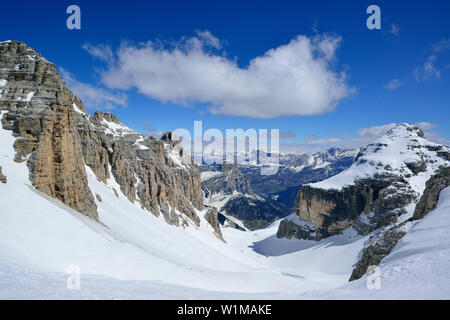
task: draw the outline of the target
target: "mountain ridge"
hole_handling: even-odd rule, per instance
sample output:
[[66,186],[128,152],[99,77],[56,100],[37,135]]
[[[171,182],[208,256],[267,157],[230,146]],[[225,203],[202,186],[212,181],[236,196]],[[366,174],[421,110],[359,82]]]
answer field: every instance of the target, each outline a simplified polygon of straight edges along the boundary
[[31,183],[37,189],[95,220],[98,220],[97,205],[100,200],[90,191],[84,165],[90,167],[98,179],[104,183],[113,177],[121,188],[113,193],[121,192],[132,202],[138,201],[143,208],[157,216],[161,214],[169,224],[183,226],[192,223],[198,226],[201,220],[196,210],[203,210],[203,196],[201,190],[200,174],[190,155],[185,154],[180,142],[167,133],[159,140],[148,138],[121,124],[118,118],[109,112],[95,112],[93,116],[87,113],[82,102],[68,89],[53,64],[22,42],[9,41],[0,43],[0,110],[2,110],[2,129],[10,130],[16,138],[14,144],[16,152],[14,161],[26,163],[29,169]]

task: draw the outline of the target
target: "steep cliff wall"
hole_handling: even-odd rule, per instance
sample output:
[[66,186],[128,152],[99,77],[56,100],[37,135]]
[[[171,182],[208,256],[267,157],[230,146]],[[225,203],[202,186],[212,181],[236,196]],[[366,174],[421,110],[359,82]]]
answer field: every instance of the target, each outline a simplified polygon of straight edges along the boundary
[[0,78],[4,83],[1,89],[0,109],[8,111],[2,119],[2,125],[4,129],[13,130],[13,135],[17,138],[14,146],[17,151],[15,161],[20,162],[26,161],[30,171],[30,180],[34,187],[48,195],[58,199],[78,211],[97,220],[97,208],[92,194],[89,189],[82,159],[80,142],[76,129],[76,119],[72,105],[76,99],[72,93],[67,89],[58,75],[54,65],[49,62],[24,44],[19,42],[0,43]]
[[200,222],[197,210],[203,210],[203,197],[199,172],[190,155],[185,154],[179,141],[170,133],[166,134],[159,140],[148,138],[124,126],[114,114],[97,112],[93,116],[87,113],[82,102],[68,89],[56,70],[54,65],[23,43],[14,41],[0,43],[0,110],[3,110],[2,128],[11,131],[16,138],[14,145],[16,151],[15,162],[27,162],[30,174],[30,181],[35,188],[94,219],[98,219],[96,202],[88,184],[85,165],[91,169],[100,181],[107,184],[112,178],[121,188],[115,192],[121,192],[132,202],[139,202],[141,206],[156,216],[162,215],[168,223],[176,225],[186,225],[191,222],[198,226]]

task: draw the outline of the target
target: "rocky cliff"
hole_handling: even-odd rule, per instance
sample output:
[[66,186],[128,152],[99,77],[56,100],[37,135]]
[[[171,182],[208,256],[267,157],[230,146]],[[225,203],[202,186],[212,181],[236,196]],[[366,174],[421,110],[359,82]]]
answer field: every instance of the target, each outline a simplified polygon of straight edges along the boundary
[[30,181],[35,188],[61,201],[72,208],[94,219],[98,219],[96,202],[88,184],[86,170],[92,170],[100,181],[107,184],[114,180],[121,188],[116,193],[121,192],[132,202],[137,202],[144,208],[156,216],[162,215],[167,222],[176,226],[192,223],[198,226],[200,221],[197,211],[203,209],[203,198],[199,172],[190,155],[185,154],[179,140],[169,132],[159,140],[146,137],[126,127],[113,114],[96,112],[93,116],[86,112],[82,102],[65,85],[54,65],[23,43],[15,41],[0,42],[0,110],[2,114],[2,128],[11,131],[15,138],[16,162],[27,162]]
[[369,265],[378,265],[406,233],[411,226],[411,220],[420,218],[429,211],[435,208],[440,191],[449,185],[449,148],[432,142],[424,138],[423,132],[417,127],[407,124],[398,124],[383,137],[361,150],[352,166],[334,177],[320,182],[302,186],[298,193],[295,208],[297,219],[290,218],[282,220],[277,234],[279,238],[297,238],[317,241],[340,233],[345,229],[352,227],[359,235],[371,235],[356,266],[350,279],[357,279],[364,275]]
[[423,194],[415,208],[413,216],[413,219],[416,220],[422,219],[427,213],[435,209],[439,200],[439,196],[442,190],[450,185],[450,167],[443,167],[426,182],[426,188]]
[[361,257],[355,267],[350,278],[351,281],[361,278],[366,273],[369,266],[379,265],[384,258],[389,254],[403,236],[407,233],[408,229],[412,227],[414,221],[422,219],[427,213],[435,209],[438,203],[440,192],[450,185],[450,167],[441,167],[426,183],[426,187],[419,201],[415,207],[413,217],[399,224],[380,229],[371,236],[362,253]]

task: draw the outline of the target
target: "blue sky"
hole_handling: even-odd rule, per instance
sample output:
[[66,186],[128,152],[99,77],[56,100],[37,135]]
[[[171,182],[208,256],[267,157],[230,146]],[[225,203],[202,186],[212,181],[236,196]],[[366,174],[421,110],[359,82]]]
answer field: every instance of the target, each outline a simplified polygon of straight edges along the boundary
[[[148,130],[156,132],[185,128],[192,130],[194,120],[202,120],[204,128],[269,128],[279,128],[285,138],[281,141],[285,148],[310,151],[331,146],[352,146],[364,143],[379,134],[379,126],[401,122],[420,123],[432,139],[448,142],[450,135],[448,123],[450,113],[450,1],[136,1],[125,1],[38,1],[4,2],[0,14],[0,41],[12,39],[25,42],[55,64],[74,91],[88,88],[97,98],[88,97],[83,100],[91,112],[98,108],[112,107],[123,123],[141,132]],[[312,68],[309,63],[303,76],[290,71],[283,75],[284,58],[295,67],[309,61],[299,49],[308,44],[313,48]],[[66,7],[76,3],[81,9],[81,30],[67,30],[66,25]],[[381,30],[366,29],[366,7],[376,3],[381,9]],[[262,60],[259,66],[249,66],[254,58],[261,58],[270,49],[280,53],[271,60]],[[146,74],[133,70],[136,55],[146,63]],[[178,61],[173,46],[181,47],[186,57]],[[300,94],[291,88],[292,79],[299,82]],[[169,59],[156,63],[159,54],[167,54]],[[200,47],[192,49],[192,39],[200,41]],[[223,76],[217,78],[215,70],[226,70]],[[200,72],[190,70],[189,66],[198,64]],[[119,55],[119,47],[127,50],[128,54]],[[159,70],[154,77],[153,68]]]

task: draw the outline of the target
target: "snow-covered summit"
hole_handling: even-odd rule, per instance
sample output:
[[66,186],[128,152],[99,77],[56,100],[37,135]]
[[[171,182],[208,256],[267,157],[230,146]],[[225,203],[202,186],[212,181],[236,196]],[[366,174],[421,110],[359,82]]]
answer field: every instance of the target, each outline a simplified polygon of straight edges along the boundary
[[449,152],[449,148],[445,146],[433,142],[425,138],[422,131],[418,127],[405,123],[397,125],[391,129],[383,136],[372,143],[361,149],[353,165],[346,170],[328,179],[317,183],[309,184],[311,187],[323,189],[342,189],[342,187],[352,184],[359,179],[378,177],[385,175],[395,175],[407,178],[415,192],[422,192],[425,182],[441,165],[448,166],[450,162],[438,154],[444,154]]

